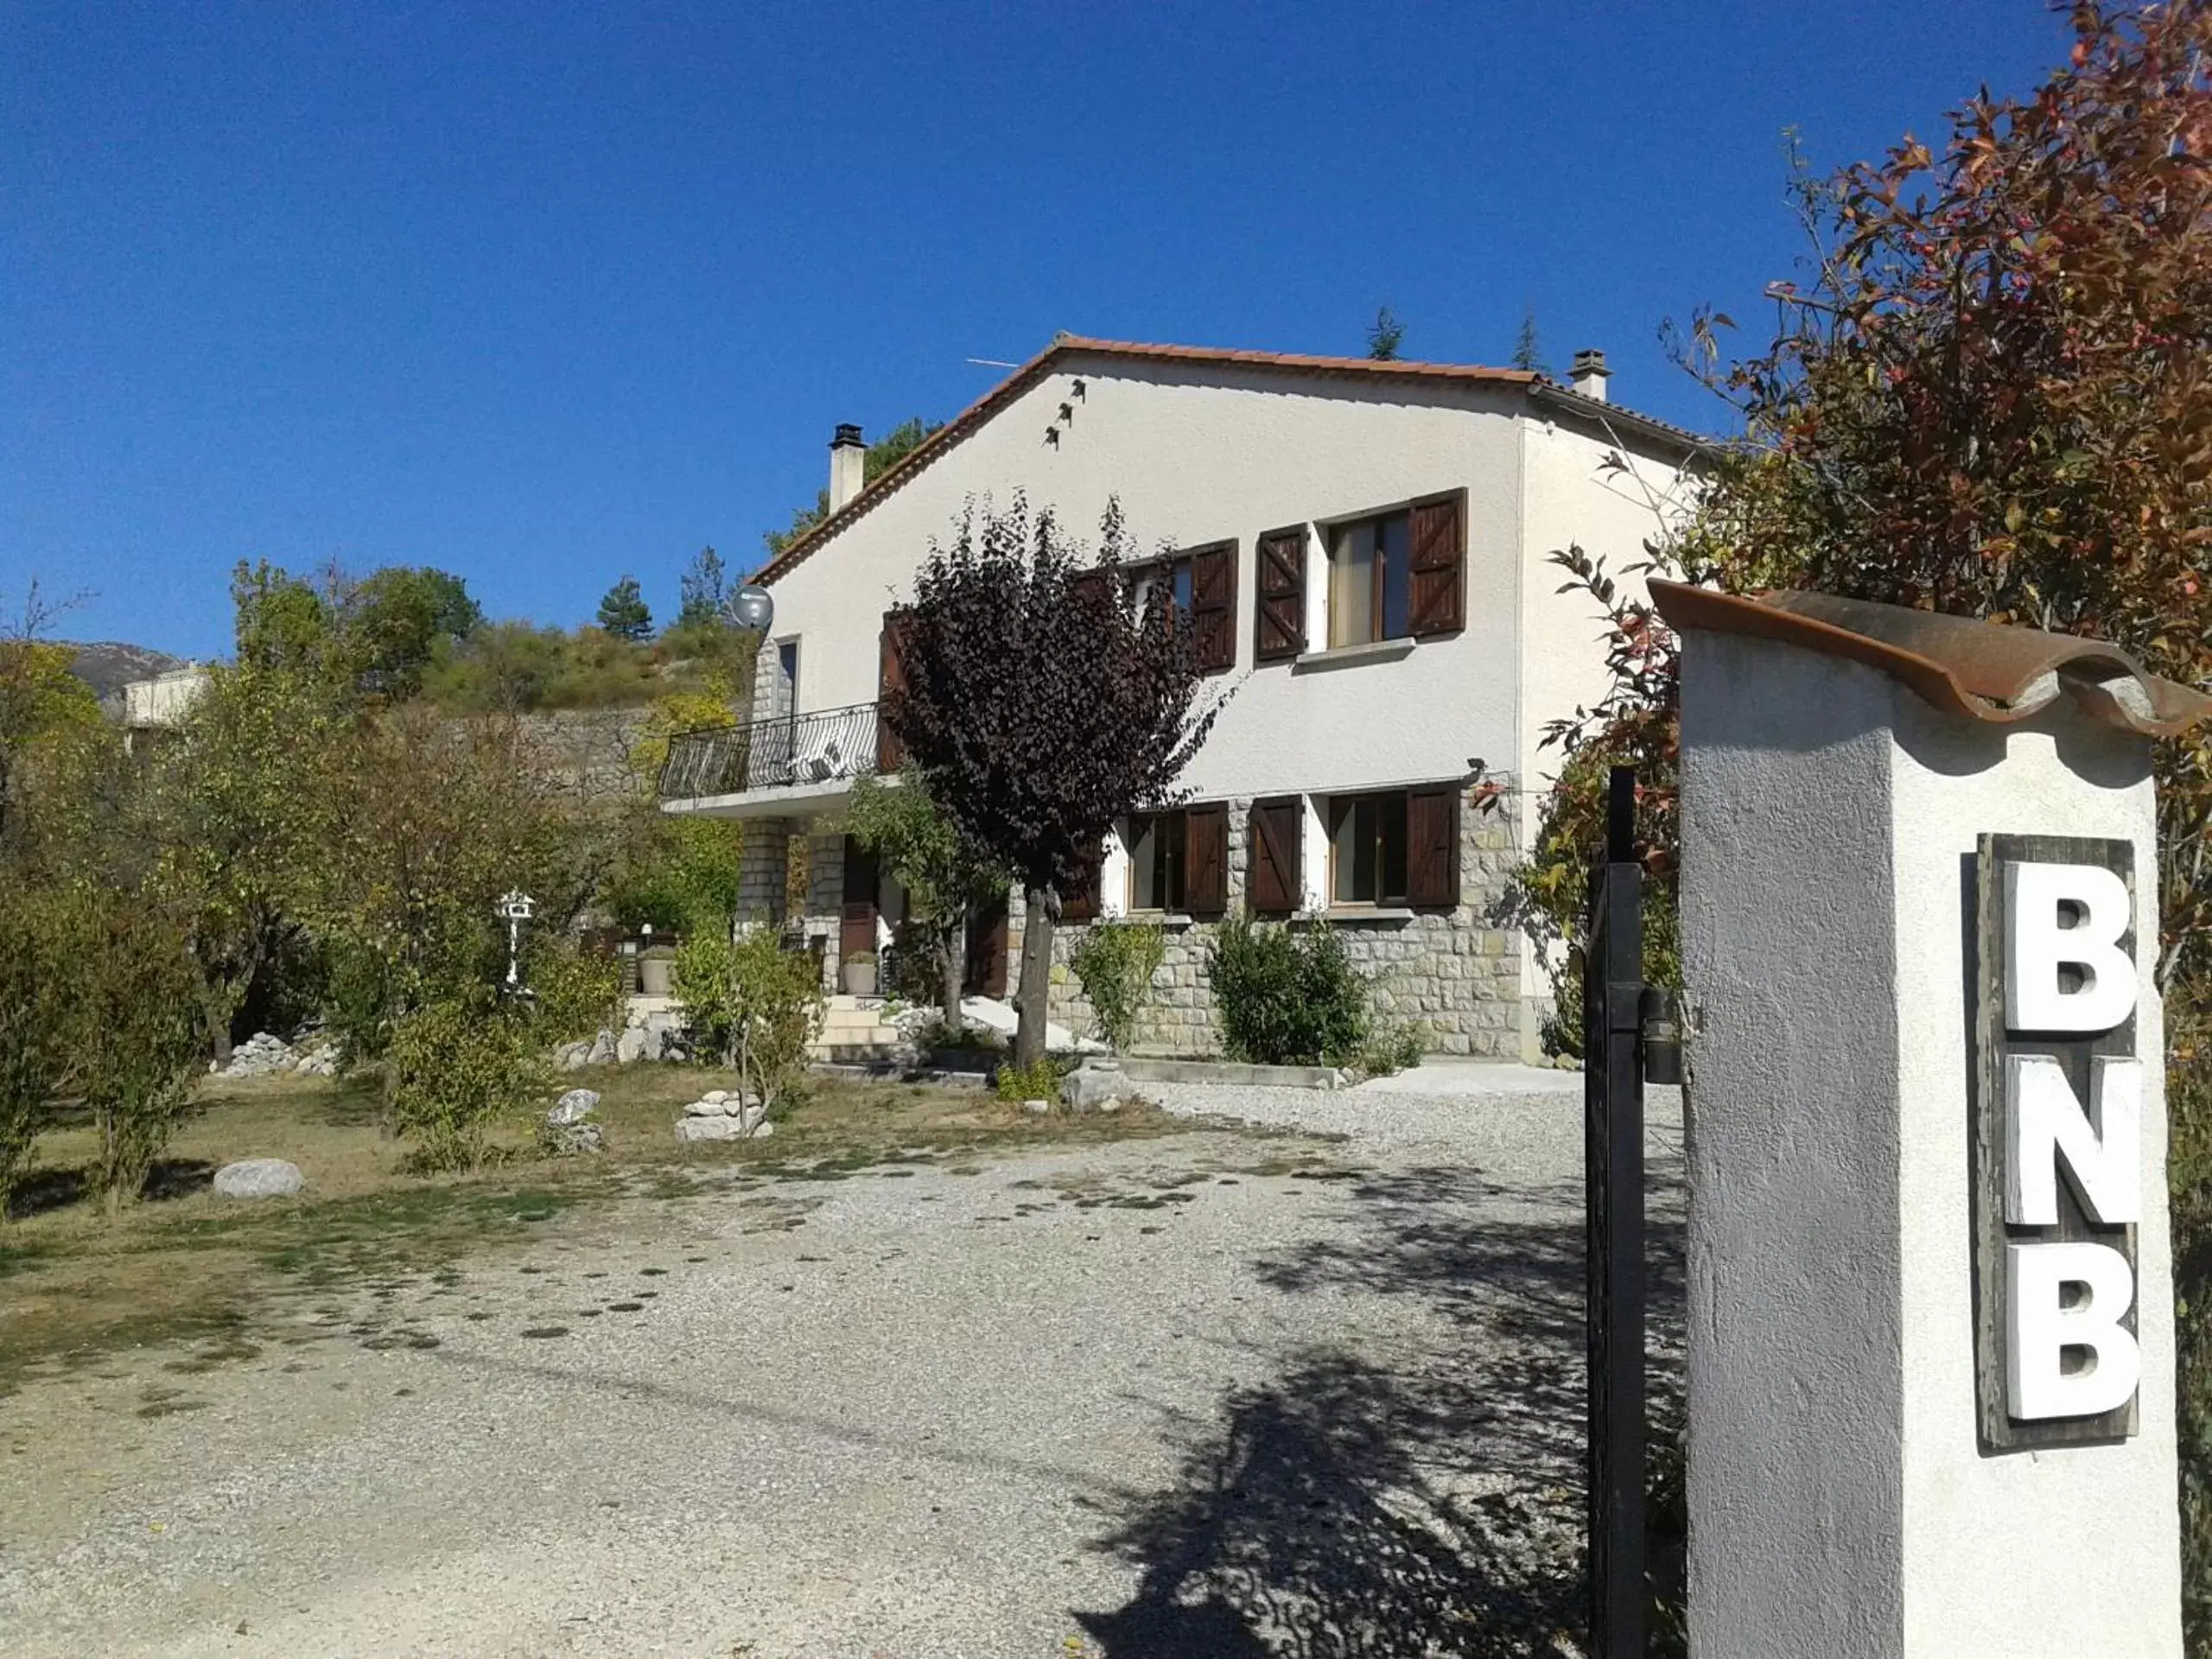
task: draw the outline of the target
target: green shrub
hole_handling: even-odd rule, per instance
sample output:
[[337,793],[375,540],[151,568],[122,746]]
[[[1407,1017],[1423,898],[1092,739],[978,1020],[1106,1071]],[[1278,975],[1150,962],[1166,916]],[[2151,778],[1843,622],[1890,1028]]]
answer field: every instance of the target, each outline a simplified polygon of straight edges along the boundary
[[0,1217],[3,1217],[15,1179],[25,1167],[52,1099],[60,1084],[69,1051],[70,989],[55,948],[50,909],[27,892],[0,892]]
[[396,1024],[386,1053],[387,1088],[400,1134],[415,1142],[410,1162],[421,1170],[474,1169],[486,1160],[487,1131],[503,1121],[518,1118],[551,1079],[537,1056],[528,1022],[495,1004],[489,993],[437,999],[403,1016]]
[[1414,1067],[1420,1064],[1423,1054],[1422,1033],[1418,1027],[1408,1025],[1376,1023],[1357,1059],[1360,1069],[1370,1076],[1387,1076]]
[[1368,984],[1353,965],[1340,935],[1323,924],[1297,931],[1241,917],[1222,925],[1209,950],[1208,971],[1230,1057],[1253,1064],[1346,1065],[1359,1058],[1372,1030]]
[[534,950],[527,971],[538,1042],[551,1045],[591,1038],[604,1028],[620,1031],[622,1021],[622,967],[618,957],[600,952],[586,951],[564,942],[540,945]]
[[180,932],[161,921],[139,894],[102,893],[74,916],[64,945],[75,967],[74,1080],[100,1133],[97,1180],[111,1217],[124,1201],[137,1198],[157,1157],[194,1106],[191,1084],[206,1053],[198,978]]
[[1065,1063],[1045,1057],[1027,1069],[1005,1063],[996,1072],[995,1087],[999,1098],[1010,1103],[1036,1099],[1057,1102],[1060,1081],[1069,1069]]
[[1091,1005],[1102,1033],[1116,1051],[1127,1051],[1133,1039],[1136,1017],[1165,956],[1165,934],[1159,925],[1147,924],[1103,923],[1090,927],[1071,954],[1070,963]]
[[742,1093],[756,1101],[759,1114],[772,1115],[803,1074],[807,1045],[819,1027],[825,1004],[817,962],[810,952],[784,950],[773,931],[750,929],[734,939],[704,936],[687,941],[676,954],[671,984],[691,1032],[696,1052],[713,1055],[739,1073]]

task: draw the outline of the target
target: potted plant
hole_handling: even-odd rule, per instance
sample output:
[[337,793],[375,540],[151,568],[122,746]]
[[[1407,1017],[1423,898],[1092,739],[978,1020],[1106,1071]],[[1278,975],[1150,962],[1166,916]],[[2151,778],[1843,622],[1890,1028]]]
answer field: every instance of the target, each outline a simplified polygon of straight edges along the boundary
[[878,981],[878,963],[875,952],[866,950],[847,953],[842,959],[841,970],[842,983],[847,993],[857,996],[872,996],[876,994]]
[[648,922],[642,930],[642,943],[637,958],[638,986],[639,995],[665,998],[671,994],[671,971],[676,952],[672,944],[654,939],[652,925]]

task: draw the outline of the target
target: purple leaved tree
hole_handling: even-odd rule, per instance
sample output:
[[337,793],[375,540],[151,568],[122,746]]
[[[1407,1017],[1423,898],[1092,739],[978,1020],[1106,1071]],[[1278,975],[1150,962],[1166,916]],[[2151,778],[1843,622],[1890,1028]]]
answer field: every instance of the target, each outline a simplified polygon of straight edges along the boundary
[[1064,901],[1092,887],[1103,839],[1117,817],[1178,798],[1177,780],[1209,733],[1224,699],[1201,696],[1192,628],[1160,583],[1143,604],[1131,592],[1127,534],[1118,502],[1109,504],[1095,560],[1046,511],[1033,514],[1019,494],[1004,512],[970,503],[949,545],[934,543],[917,580],[915,604],[889,624],[894,670],[887,677],[881,715],[960,835],[989,862],[1009,870],[1026,895],[1014,1064],[1027,1068],[1043,1058],[1052,932]]

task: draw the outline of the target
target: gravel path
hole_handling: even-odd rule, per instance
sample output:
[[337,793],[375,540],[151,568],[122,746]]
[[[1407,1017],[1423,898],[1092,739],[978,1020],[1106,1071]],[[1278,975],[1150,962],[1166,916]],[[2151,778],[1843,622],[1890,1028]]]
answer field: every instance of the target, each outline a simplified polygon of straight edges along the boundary
[[[1255,1122],[959,1167],[916,1166],[629,1204],[449,1274],[300,1291],[264,1311],[257,1355],[202,1370],[186,1350],[144,1350],[0,1401],[0,1644],[10,1656],[682,1655],[709,1659],[1015,1659],[1545,1652],[1568,1606],[1580,1503],[1580,1077],[1482,1090],[1421,1076],[1350,1092],[1166,1088],[1171,1110]],[[1678,1176],[1676,1128],[1662,1122],[1652,1137],[1659,1183]]]

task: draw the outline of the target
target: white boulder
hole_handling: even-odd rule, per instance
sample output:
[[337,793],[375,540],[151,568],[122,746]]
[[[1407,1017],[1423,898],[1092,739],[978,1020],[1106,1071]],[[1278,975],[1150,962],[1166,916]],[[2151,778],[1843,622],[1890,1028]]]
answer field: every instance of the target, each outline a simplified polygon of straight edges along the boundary
[[234,1198],[259,1198],[290,1196],[300,1192],[305,1185],[303,1175],[296,1166],[286,1160],[272,1158],[257,1158],[232,1162],[218,1170],[213,1182],[214,1191],[224,1197]]

